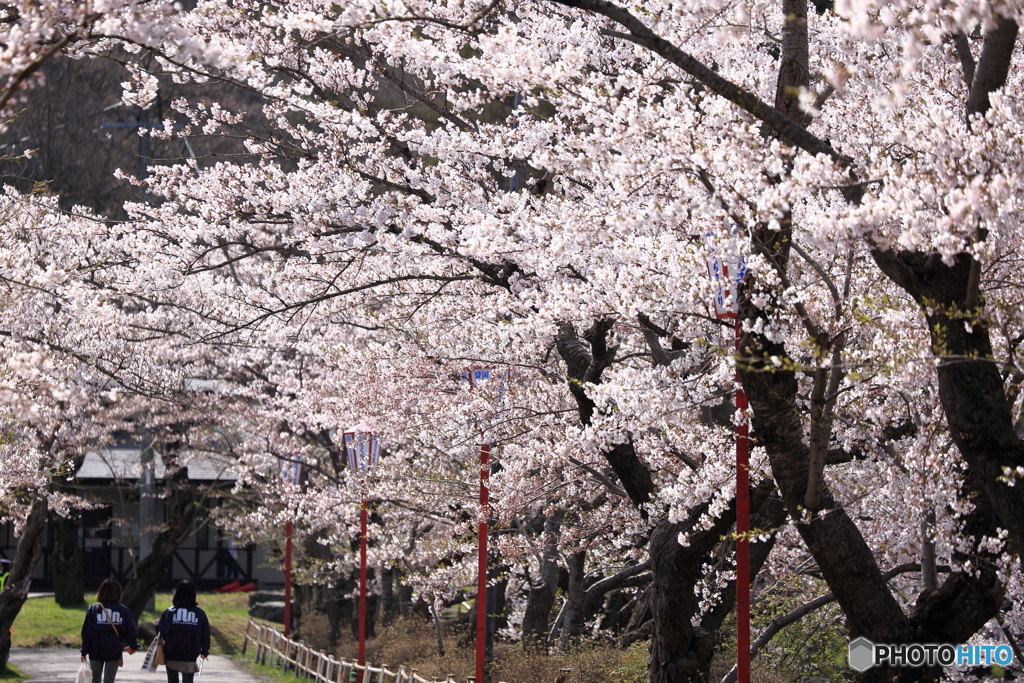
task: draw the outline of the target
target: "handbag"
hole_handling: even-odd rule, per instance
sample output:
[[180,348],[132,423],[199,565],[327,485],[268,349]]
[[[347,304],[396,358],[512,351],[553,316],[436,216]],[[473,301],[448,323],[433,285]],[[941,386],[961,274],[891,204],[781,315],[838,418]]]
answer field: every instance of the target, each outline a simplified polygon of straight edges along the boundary
[[78,671],[75,679],[75,683],[91,683],[92,677],[91,667],[88,662],[83,661]]
[[[110,612],[106,608],[102,603],[98,603],[101,607],[105,614],[109,624],[114,631],[120,645],[121,641],[121,637],[116,627],[113,623]],[[124,659],[122,655],[119,661],[119,667],[124,667]]]

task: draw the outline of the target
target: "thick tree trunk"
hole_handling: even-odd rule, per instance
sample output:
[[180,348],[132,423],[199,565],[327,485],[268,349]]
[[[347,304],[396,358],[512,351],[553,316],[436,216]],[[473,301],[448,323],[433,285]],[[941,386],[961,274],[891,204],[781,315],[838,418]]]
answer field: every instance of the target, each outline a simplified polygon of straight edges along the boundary
[[889,277],[912,296],[925,314],[931,338],[932,351],[940,360],[938,371],[939,394],[953,441],[974,475],[1001,527],[1008,531],[1011,547],[1024,558],[1024,487],[1010,485],[1003,480],[1005,469],[1013,470],[1024,465],[1024,444],[1016,435],[1010,402],[1006,398],[1003,380],[995,361],[988,326],[976,310],[965,310],[964,302],[968,296],[973,260],[968,254],[960,254],[952,265],[946,265],[938,255],[876,250],[873,254],[876,263]]
[[79,519],[77,512],[72,511],[72,517],[64,517],[52,513],[50,521],[54,531],[54,545],[50,556],[53,576],[57,579],[54,583],[55,600],[61,607],[70,607],[84,604],[84,588],[81,544],[78,537]]
[[191,533],[191,526],[196,510],[195,504],[189,502],[178,512],[161,532],[153,539],[151,552],[139,561],[132,579],[124,590],[122,601],[132,612],[137,622],[141,617],[142,613],[150,599],[166,576],[176,551]]
[[[750,579],[753,584],[775,545],[776,537],[774,532],[788,520],[788,512],[783,502],[777,496],[777,491],[765,496],[764,503],[751,512],[751,528],[773,532],[767,540],[750,542]],[[736,587],[734,579],[723,590],[718,604],[702,617],[701,626],[710,631],[716,631],[721,627],[728,615],[735,611]],[[730,550],[735,549],[735,542],[729,544]]]
[[325,611],[328,623],[327,639],[330,653],[335,653],[340,642],[344,623],[351,620],[353,611],[353,602],[349,595],[353,587],[349,581],[343,580],[337,584],[329,587],[326,592],[325,601]]
[[[707,512],[708,503],[690,511],[686,521],[678,523],[660,522],[652,533],[650,543],[652,574],[650,609],[652,618],[649,675],[649,683],[703,683],[708,680],[720,622],[692,626],[692,618],[700,613],[699,597],[693,589],[705,575],[705,566],[713,552],[735,523],[735,500],[714,522],[711,528],[692,532]],[[772,482],[764,481],[751,491],[751,507],[754,520],[766,515],[773,518],[779,517],[775,488]],[[758,553],[752,553],[753,577],[771,550],[762,543]],[[735,602],[734,589],[722,597],[730,604]],[[681,533],[687,533],[688,545],[684,547],[678,540]],[[630,624],[634,629],[640,624]]]
[[[376,638],[375,628],[377,611],[379,606],[379,596],[370,589],[375,577],[375,567],[367,567],[367,586],[368,584],[366,607],[366,639]],[[358,592],[358,567],[354,571],[352,580],[356,589],[356,595],[352,602],[351,630],[354,638],[358,639],[359,629],[360,600]]]
[[583,613],[587,595],[585,583],[586,550],[579,550],[570,554],[567,559],[568,571],[568,585],[559,645],[561,651],[567,651],[578,642],[583,632]]
[[[342,628],[346,623],[350,625],[355,624],[355,629],[352,633],[354,638],[358,638],[357,600],[350,597],[340,597],[333,602],[333,607],[334,613],[338,621],[339,637],[338,635],[339,643]],[[345,592],[351,595],[351,588]],[[331,613],[329,612],[327,617],[331,618]]]
[[11,628],[30,591],[32,574],[41,555],[42,537],[45,526],[48,506],[44,498],[33,503],[26,521],[20,533],[17,548],[10,570],[10,575],[0,596],[0,670],[5,669],[9,659],[11,644]]
[[[766,365],[762,359],[773,356],[787,358],[785,346],[752,334],[743,350],[744,362],[740,364],[743,382],[753,413],[753,429],[767,452],[779,489],[797,528],[847,617],[851,637],[864,636],[878,643],[909,643],[942,628],[955,629],[961,637],[953,642],[961,642],[996,613],[1002,590],[991,569],[984,567],[977,577],[953,576],[932,596],[924,595],[917,611],[909,618],[892,596],[871,552],[857,528],[825,484],[821,483],[819,512],[805,514],[804,503],[810,475],[810,454],[797,401],[797,384],[795,372]],[[872,668],[857,678],[865,683],[933,680],[937,672],[909,669]],[[762,228],[755,237],[784,269],[788,258],[789,226],[773,234]],[[976,506],[971,524],[981,530],[992,528],[992,519],[984,506]],[[751,322],[768,314],[753,307],[747,299],[741,313]]]
[[395,584],[399,570],[393,567],[389,567],[382,572],[381,593],[382,625],[386,626],[392,623],[399,615],[399,600],[397,592],[395,590]]
[[[909,622],[889,590],[870,549],[843,507],[837,506],[828,487],[822,487],[821,502],[824,513],[798,524],[797,528],[818,564],[823,576],[847,615],[852,637],[866,636],[875,642],[905,642],[909,634]],[[802,520],[809,468],[809,454],[799,413],[794,403],[797,385],[794,373],[780,370],[758,371],[749,368],[743,371],[743,382],[754,414],[753,427],[768,454],[779,489],[793,519]],[[779,348],[757,350],[770,355],[785,351]]]
[[498,558],[492,554],[489,559],[487,601],[488,618],[486,631],[485,654],[488,661],[492,660],[497,631],[508,626],[507,603],[506,595],[508,583],[509,566],[498,564]]
[[652,532],[650,543],[653,576],[650,608],[653,620],[650,647],[649,683],[702,683],[706,681],[716,642],[716,635],[705,628],[692,626],[691,617],[699,612],[699,597],[693,589],[704,575],[703,566],[706,556],[719,542],[733,524],[735,511],[731,508],[729,513],[717,519],[713,527],[690,537],[690,545],[684,548],[679,542],[679,536],[685,525],[661,521]]
[[[707,679],[715,643],[715,634],[707,629],[693,626],[690,619],[698,613],[699,605],[693,589],[704,576],[703,568],[709,554],[721,541],[735,521],[735,512],[733,507],[716,520],[712,528],[691,534],[689,546],[683,548],[678,539],[680,532],[692,529],[707,508],[706,504],[692,511],[687,522],[674,524],[662,519],[654,528],[649,544],[653,578],[648,594],[651,619],[651,656],[649,668],[649,683],[703,683]],[[577,402],[582,423],[589,425],[595,411],[595,405],[585,392],[585,383],[599,383],[602,372],[614,359],[615,347],[608,348],[605,337],[612,324],[609,320],[595,322],[580,339],[571,324],[560,324],[556,346],[568,369],[570,390]],[[650,500],[655,489],[650,471],[636,453],[631,439],[609,449],[603,453],[634,504],[640,506]],[[631,629],[638,635],[646,635],[647,629],[631,619]]]
[[399,614],[403,617],[410,617],[413,613],[413,603],[414,589],[412,585],[402,584],[399,589]]
[[523,634],[522,638],[524,647],[527,651],[546,652],[550,617],[558,586],[560,567],[558,563],[558,547],[564,511],[560,510],[545,518],[542,539],[542,551],[539,581],[529,590],[522,626]]

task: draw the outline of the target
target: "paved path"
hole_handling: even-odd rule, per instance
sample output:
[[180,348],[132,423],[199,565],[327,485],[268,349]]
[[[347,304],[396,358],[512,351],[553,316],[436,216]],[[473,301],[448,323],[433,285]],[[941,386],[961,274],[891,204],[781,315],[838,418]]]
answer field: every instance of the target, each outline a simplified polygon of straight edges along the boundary
[[[11,663],[31,678],[23,683],[50,683],[56,681],[63,683],[72,683],[80,665],[80,655],[77,649],[46,649],[12,648],[10,658]],[[206,661],[201,676],[196,676],[196,683],[256,683],[256,679],[236,668],[228,657],[213,655]],[[145,652],[138,652],[133,655],[125,657],[125,664],[118,673],[115,683],[166,683],[166,671],[162,666],[154,673],[140,671]]]

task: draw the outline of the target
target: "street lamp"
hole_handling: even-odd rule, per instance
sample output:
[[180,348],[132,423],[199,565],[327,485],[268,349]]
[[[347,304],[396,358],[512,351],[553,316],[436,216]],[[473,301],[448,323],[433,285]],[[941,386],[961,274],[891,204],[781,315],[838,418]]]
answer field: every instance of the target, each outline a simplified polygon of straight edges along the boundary
[[[476,644],[476,683],[485,683],[487,628],[488,519],[489,511],[489,481],[491,445],[487,443],[479,444],[479,493],[478,566]],[[504,400],[506,388],[505,382],[506,374],[494,368],[470,368],[463,373],[462,379],[468,381],[471,392],[488,384],[496,390],[494,399],[496,403]]]
[[[284,599],[285,603],[284,612],[284,635],[287,639],[291,635],[292,627],[292,602],[291,598],[292,578],[293,526],[293,521],[289,517],[285,527],[284,588]],[[300,455],[296,455],[292,460],[278,460],[279,475],[284,482],[293,486],[298,486],[301,480],[302,468],[302,459]]]
[[[750,571],[749,548],[749,447],[748,423],[741,420],[736,426],[736,555],[737,683],[750,683]],[[707,233],[704,238],[709,251],[708,260],[709,270],[715,289],[714,308],[717,319],[733,319],[737,362],[735,375],[737,386],[735,401],[737,411],[744,411],[749,407],[743,387],[738,364],[741,339],[738,301],[740,285],[745,275],[745,264],[741,254],[722,255],[715,247],[715,233]],[[739,231],[734,228],[733,235]]]
[[380,437],[371,426],[364,422],[343,431],[343,442],[346,450],[349,468],[361,476],[362,498],[360,512],[360,586],[358,664],[365,667],[366,611],[367,587],[367,500],[366,477],[375,467],[379,459],[380,447]]

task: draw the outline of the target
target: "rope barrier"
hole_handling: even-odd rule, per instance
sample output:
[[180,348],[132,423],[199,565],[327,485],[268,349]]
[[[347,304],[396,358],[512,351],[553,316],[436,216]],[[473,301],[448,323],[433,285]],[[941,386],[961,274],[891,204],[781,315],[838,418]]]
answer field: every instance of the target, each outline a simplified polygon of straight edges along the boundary
[[[275,628],[259,624],[250,619],[247,624],[242,650],[243,657],[252,642],[253,648],[253,662],[278,668],[285,672],[291,670],[297,675],[312,679],[316,683],[456,683],[454,676],[448,675],[443,682],[437,678],[427,679],[420,676],[417,671],[401,665],[396,672],[382,666],[360,665],[354,660],[338,659],[321,651],[316,651],[299,642],[286,637]],[[467,683],[474,683],[475,677],[467,677]]]

